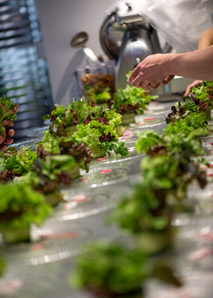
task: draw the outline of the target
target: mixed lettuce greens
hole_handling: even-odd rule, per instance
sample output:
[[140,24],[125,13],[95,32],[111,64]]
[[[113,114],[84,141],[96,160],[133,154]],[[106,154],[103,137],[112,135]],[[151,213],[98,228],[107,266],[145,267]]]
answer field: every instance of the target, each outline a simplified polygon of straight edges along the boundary
[[160,200],[155,194],[151,187],[147,187],[147,184],[141,182],[141,183],[134,185],[132,194],[129,196],[124,196],[118,204],[118,206],[113,210],[108,219],[109,222],[114,222],[118,223],[121,228],[133,234],[141,234],[144,232],[162,232],[171,227],[171,215],[172,213],[166,205],[166,198],[164,197]]
[[122,116],[114,110],[103,110],[101,106],[95,106],[89,108],[89,113],[86,119],[83,123],[83,124],[87,125],[90,121],[95,120],[101,123],[106,125],[109,124],[113,124],[115,129],[117,127],[121,124],[121,120]]
[[36,147],[38,156],[41,158],[48,155],[64,155],[64,154],[73,156],[76,162],[78,163],[79,167],[88,171],[89,170],[88,166],[90,161],[92,160],[92,156],[91,149],[83,142],[75,142],[75,140],[71,137],[72,138],[58,137],[54,135],[53,135],[48,131],[46,131],[43,140],[37,143]]
[[18,109],[18,105],[14,103],[11,99],[5,97],[1,97],[0,100],[0,135],[4,134],[5,131],[4,120],[12,120],[12,121],[16,120],[17,116]]
[[139,250],[126,248],[122,245],[117,243],[110,243],[106,241],[101,241],[87,246],[85,250],[85,254],[78,258],[76,265],[76,270],[75,274],[71,274],[69,278],[70,284],[77,288],[83,288],[87,290],[97,297],[130,297],[141,296],[142,292],[143,283],[150,278],[155,278],[178,287],[181,285],[180,281],[176,278],[171,267],[164,263],[157,261],[150,263],[147,257]]
[[59,145],[60,143],[63,139],[63,137],[59,137],[56,135],[51,134],[51,132],[49,131],[45,131],[43,139],[36,144],[36,148],[38,156],[41,157],[45,155],[49,155],[60,154],[60,149]]
[[37,157],[37,154],[32,148],[28,147],[23,147],[18,151],[14,148],[10,147],[7,151],[3,153],[2,151],[0,154],[0,182],[4,183],[10,180],[13,180],[15,176],[21,176],[25,175],[30,171],[31,171],[34,161]]
[[91,105],[98,104],[96,105],[100,105],[107,102],[111,100],[110,88],[105,88],[104,90],[100,90],[98,86],[99,85],[96,85],[92,87],[90,86],[86,86],[85,89],[86,97]]
[[183,119],[188,115],[192,113],[205,113],[206,115],[206,119],[209,120],[210,116],[210,110],[213,105],[213,86],[212,88],[213,83],[211,81],[209,82],[202,82],[199,86],[193,87],[189,95],[185,97],[183,97],[181,101],[172,106],[172,112],[167,115],[166,122],[167,124],[171,122],[174,123],[175,121]]
[[147,104],[153,99],[155,99],[159,97],[157,96],[151,96],[149,92],[146,91],[142,88],[137,88],[133,86],[127,85],[125,89],[119,89],[117,93],[114,94],[114,99],[113,108],[122,115],[126,113],[130,113],[132,112],[136,114],[143,114],[147,107]]
[[[201,104],[191,100],[191,98],[185,98],[182,103],[173,107],[173,114],[170,118],[171,122],[164,131],[163,136],[153,131],[145,131],[138,135],[139,138],[136,144],[136,148],[139,153],[144,153],[149,154],[141,162],[142,181],[134,186],[131,195],[124,196],[109,216],[108,221],[113,222],[117,222],[122,229],[134,235],[148,234],[153,235],[157,234],[162,235],[166,232],[167,238],[173,238],[174,228],[172,228],[171,222],[177,205],[173,199],[179,201],[186,197],[187,188],[190,183],[195,180],[199,183],[202,189],[207,184],[206,174],[195,161],[193,157],[204,153],[199,140],[199,136],[208,134],[210,130],[205,112],[205,106]],[[134,275],[134,269],[140,261],[135,262],[133,269],[129,263],[128,268],[132,268],[131,274],[123,284],[125,276],[121,273],[117,264],[124,264],[122,260],[131,260],[130,256],[126,255],[124,247],[118,247],[112,244],[101,244],[97,243],[88,248],[88,253],[81,257],[77,264],[77,271],[72,282],[76,287],[89,289],[96,296],[103,294],[110,296],[111,293],[124,295],[138,289],[137,284],[132,286],[131,277],[134,276],[134,281],[137,282],[137,276]],[[139,284],[148,277],[142,267],[143,276],[137,275],[141,280]],[[155,272],[161,275],[162,271],[158,268]],[[122,277],[122,287],[119,289],[120,281]],[[121,95],[125,96],[122,89]],[[171,244],[168,239],[167,244]],[[133,105],[137,102],[132,101]]]
[[199,136],[204,136],[210,133],[211,130],[209,125],[207,121],[207,118],[205,113],[192,113],[188,115],[185,118],[180,121],[175,121],[173,124],[172,122],[164,129],[163,133],[167,134],[165,135],[171,134],[175,134],[180,132],[184,134],[185,135],[189,135],[189,134],[194,132],[195,131],[199,132]]
[[130,89],[134,87],[128,86],[124,89],[120,89],[114,94],[114,98],[113,107],[116,111],[122,115],[126,113],[133,113],[137,114],[140,107],[140,105],[136,98],[131,93]]
[[140,153],[145,153],[151,156],[156,157],[156,156],[169,154],[173,156],[175,160],[183,160],[187,161],[191,160],[191,157],[201,155],[205,153],[198,138],[196,138],[200,132],[200,130],[193,130],[190,134],[186,136],[185,134],[181,132],[174,134],[161,135],[154,131],[150,130],[146,130],[141,133],[138,133],[138,139],[136,143],[136,149],[140,155]]
[[207,116],[204,112],[204,105],[199,104],[189,98],[184,98],[181,104],[172,107],[173,112],[170,123],[164,130],[162,136],[154,131],[148,130],[138,134],[138,140],[136,144],[136,150],[140,153],[145,153],[148,155],[142,159],[141,164],[142,181],[134,186],[132,194],[128,196],[124,196],[109,217],[109,221],[117,222],[121,228],[135,235],[144,233],[144,232],[152,234],[157,232],[162,233],[172,229],[171,224],[171,220],[176,209],[180,202],[186,197],[188,185],[195,180],[201,188],[205,187],[207,183],[206,173],[200,167],[193,157],[202,155],[204,152],[199,139],[199,135],[204,135],[210,133],[210,128],[207,121]]
[[180,201],[186,198],[187,188],[191,182],[195,181],[200,184],[201,189],[205,187],[207,183],[206,175],[205,171],[201,170],[198,163],[191,161],[187,161],[187,163],[185,159],[174,159],[173,155],[166,155],[158,156],[154,158],[150,156],[144,158],[141,163],[141,168],[143,177],[143,181],[147,186],[155,191],[157,197],[158,195],[160,199],[160,195]]
[[66,136],[66,128],[75,126],[80,123],[84,122],[89,112],[89,108],[85,101],[79,100],[78,101],[74,101],[70,104],[68,104],[65,108],[62,104],[61,106],[56,104],[54,109],[51,112],[51,113],[43,117],[44,121],[49,119],[52,123],[49,128],[50,132],[59,136]]
[[108,107],[111,107],[113,94],[114,94],[115,88],[114,76],[110,74],[100,73],[95,74],[91,73],[89,73],[82,77],[81,78],[81,79],[83,87],[84,96],[89,105],[92,106],[101,104],[101,105],[107,103]]
[[27,177],[23,180],[32,185],[34,189],[44,194],[52,193],[60,187],[58,186],[69,185],[72,180],[72,175],[76,173],[79,177],[79,168],[77,165],[74,157],[70,155],[49,155],[42,158],[35,160],[34,165],[31,172],[29,172]]
[[185,97],[179,102],[175,105],[171,107],[172,112],[167,115],[166,122],[167,124],[171,122],[173,123],[176,121],[183,119],[188,115],[192,113],[205,113],[207,121],[208,119],[209,121],[210,114],[210,110],[208,104],[199,100],[200,99],[193,99],[190,97]]
[[12,171],[17,175],[19,176],[24,175],[29,172],[32,168],[34,161],[37,157],[37,154],[32,148],[28,147],[22,147],[21,149],[11,156],[8,156],[4,161],[4,166],[6,170],[8,170]]
[[16,229],[28,226],[33,223],[37,225],[41,225],[46,218],[48,216],[52,213],[52,209],[45,203],[43,195],[33,190],[31,186],[24,183],[14,183],[10,182],[5,185],[0,185],[1,200],[0,201],[0,230],[10,228]]
[[105,242],[98,242],[87,247],[86,254],[77,260],[77,270],[75,274],[70,276],[70,283],[78,288],[85,288],[96,294],[120,294],[120,295],[137,291],[141,292],[141,284],[147,277],[146,267],[143,266],[145,258],[140,252],[128,250],[118,244],[112,244]]
[[[141,168],[143,176],[143,182],[154,190],[157,189],[159,196],[159,191],[164,192],[164,196],[169,196],[181,200],[186,197],[187,186],[193,181],[197,181],[202,189],[205,187],[207,183],[206,175],[204,171],[200,169],[199,164],[195,161],[193,157],[198,156],[204,153],[204,151],[199,141],[196,137],[200,130],[194,131],[187,135],[182,132],[173,134],[161,135],[153,131],[145,131],[139,135],[139,138],[136,144],[136,148],[139,153],[145,153],[149,155],[143,159],[141,163]],[[183,120],[179,122],[185,121]],[[165,193],[166,189],[167,193]]]
[[87,125],[83,125],[83,124],[78,125],[77,130],[73,135],[72,138],[75,143],[79,144],[84,143],[89,147],[92,149],[96,146],[100,146],[100,148],[104,149],[106,154],[110,155],[112,151],[119,155],[124,156],[128,155],[128,150],[123,142],[118,142],[118,136],[115,129],[114,124],[115,123],[111,122],[107,125],[99,122],[95,120],[91,120]]
[[210,107],[212,107],[213,105],[213,81],[203,81],[199,86],[193,87],[191,93],[188,95],[195,100],[198,100],[205,103]]
[[[125,157],[129,153],[124,142],[119,142],[116,129],[121,125],[121,117],[126,113],[143,113],[148,103],[153,97],[142,89],[128,86],[123,90],[119,90],[114,96],[113,110],[105,110],[96,104],[108,102],[112,103],[112,90],[103,83],[101,87],[95,81],[91,85],[85,85],[86,101],[73,102],[65,107],[56,105],[50,114],[44,117],[52,122],[42,141],[37,144],[36,152],[30,148],[23,147],[18,151],[12,148],[1,154],[0,159],[0,181],[4,183],[15,178],[14,182],[0,185],[1,198],[0,205],[0,231],[27,227],[32,223],[41,224],[46,217],[51,214],[51,210],[45,202],[45,195],[59,190],[61,186],[69,186],[72,180],[79,175],[79,167],[89,170],[89,163],[92,158],[92,151],[98,148],[108,155],[114,153]],[[117,206],[110,215],[109,221],[118,223],[121,228],[134,236],[142,234],[161,235],[169,231],[167,238],[175,231],[171,223],[178,204],[186,197],[188,185],[195,181],[203,188],[207,184],[206,174],[200,167],[193,157],[204,154],[198,137],[210,133],[207,110],[212,107],[213,93],[213,82],[203,82],[200,87],[193,88],[191,94],[173,107],[167,118],[168,126],[161,135],[153,131],[144,131],[139,137],[136,146],[137,152],[147,154],[141,162],[141,181],[134,185],[131,195],[123,196]],[[141,291],[141,284],[149,278],[158,276],[162,274],[162,267],[158,266],[151,267],[147,265],[147,257],[139,251],[126,249],[123,245],[102,243],[93,244],[87,250],[86,254],[79,259],[75,276],[69,279],[79,288],[84,287],[95,294],[116,295],[122,297],[126,294],[130,294]],[[0,102],[0,112],[3,127],[3,120],[15,120],[17,108],[12,102],[2,98]],[[74,126],[76,131],[71,136],[67,137],[65,129]],[[173,278],[174,283],[180,284]],[[0,127],[4,133],[5,129]]]

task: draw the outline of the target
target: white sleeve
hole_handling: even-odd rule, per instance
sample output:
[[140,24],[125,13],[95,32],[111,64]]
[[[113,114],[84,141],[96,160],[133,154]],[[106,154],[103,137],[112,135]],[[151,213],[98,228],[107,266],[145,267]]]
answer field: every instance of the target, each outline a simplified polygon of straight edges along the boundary
[[170,43],[178,52],[184,52],[193,50],[197,49],[197,45],[200,37],[205,30],[213,25],[213,0],[140,0],[122,1],[120,0],[116,3],[126,2],[131,3],[134,9],[139,11],[142,15],[146,15],[149,19],[151,23],[163,37],[166,41]]

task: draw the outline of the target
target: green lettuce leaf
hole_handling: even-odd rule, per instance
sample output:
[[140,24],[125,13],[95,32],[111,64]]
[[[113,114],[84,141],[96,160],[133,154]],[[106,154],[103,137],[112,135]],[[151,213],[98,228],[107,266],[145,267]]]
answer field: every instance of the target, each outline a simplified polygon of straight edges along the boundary
[[111,294],[120,294],[120,296],[124,297],[126,293],[137,290],[140,292],[142,282],[148,277],[149,273],[148,267],[144,266],[145,256],[136,250],[129,250],[116,243],[109,243],[105,241],[100,242],[88,245],[85,249],[85,254],[79,257],[76,263],[76,270],[75,274],[72,274],[69,279],[71,284],[78,288],[88,288],[92,290],[98,290],[102,291],[105,290]]
[[32,186],[22,183],[9,183],[5,185],[0,185],[1,200],[0,201],[0,229],[6,229],[7,226],[14,229],[27,226],[33,223],[37,225],[41,225],[46,218],[48,216],[52,213],[52,209],[46,204],[43,195],[33,190]]
[[0,98],[0,135],[1,135],[5,132],[5,128],[3,122],[5,120],[12,120],[12,121],[16,120],[17,116],[16,115],[18,111],[18,105],[13,102],[12,100],[5,97],[1,97],[3,98]]
[[37,154],[32,148],[28,147],[22,147],[16,154],[7,157],[4,162],[4,168],[13,172],[18,175],[24,175],[29,172],[32,168],[34,161],[37,157]]

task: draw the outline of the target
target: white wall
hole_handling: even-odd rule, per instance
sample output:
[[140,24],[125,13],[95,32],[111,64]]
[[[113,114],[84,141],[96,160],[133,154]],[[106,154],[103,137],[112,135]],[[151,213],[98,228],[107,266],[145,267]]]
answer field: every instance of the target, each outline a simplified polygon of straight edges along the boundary
[[[77,50],[70,47],[70,40],[75,34],[81,31],[86,31],[89,35],[89,40],[87,44],[95,53],[97,55],[103,54],[99,41],[99,30],[104,18],[105,12],[112,4],[114,0],[103,0],[105,1],[97,0],[36,0],[41,27],[43,33],[44,45],[49,68],[49,72],[53,97],[56,102],[62,99],[55,98],[62,79],[72,58]],[[69,91],[67,89],[64,102],[69,100]]]

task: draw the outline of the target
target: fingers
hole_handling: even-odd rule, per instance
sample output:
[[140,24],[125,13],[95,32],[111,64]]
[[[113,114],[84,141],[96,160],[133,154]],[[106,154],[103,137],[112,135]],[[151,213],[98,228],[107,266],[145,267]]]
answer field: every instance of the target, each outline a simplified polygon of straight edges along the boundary
[[[0,150],[1,150],[5,151],[6,145],[11,145],[13,142],[13,138],[11,137],[13,137],[15,133],[14,129],[9,129],[8,132],[4,131],[6,132],[2,135],[0,135]],[[12,123],[13,125],[13,121],[11,121]],[[9,124],[11,124],[10,122]]]
[[153,88],[152,85],[153,84],[148,83],[150,82],[145,81],[141,83],[141,87],[145,90],[150,90],[148,89]]
[[138,88],[142,87],[145,90],[149,90],[151,86],[152,89],[156,89],[159,85],[159,83],[157,82],[151,82],[147,80],[142,79],[144,78],[144,77],[143,73],[139,73],[141,74],[138,74],[134,80],[132,81],[132,85]]
[[188,96],[194,86],[195,86],[193,82],[192,84],[191,84],[188,86],[187,86],[184,96]]
[[202,80],[195,80],[194,82],[189,85],[188,86],[185,92],[184,96],[188,96],[192,88],[198,86],[202,83]]
[[10,129],[8,132],[8,135],[10,138],[14,136],[15,132],[15,130],[14,129]]
[[140,71],[140,69],[138,65],[132,72],[129,78],[128,82],[129,84],[133,84],[133,82],[136,78],[138,75]]
[[150,82],[146,80],[143,80],[143,75],[139,76],[138,75],[132,83],[132,85],[138,88],[143,88],[144,90],[155,89],[159,87],[160,83],[156,82]]
[[140,88],[143,83],[143,73],[141,72],[142,73],[138,73],[138,74],[134,79],[131,84],[134,86]]
[[14,121],[10,120],[4,120],[3,123],[5,127],[10,127],[14,126]]
[[[145,90],[153,89],[157,89],[159,86],[160,85],[164,85],[174,78],[174,76],[172,75],[168,75],[168,76],[164,78],[163,77],[161,82],[156,80],[155,76],[150,77],[150,78],[146,80],[145,77],[144,73],[141,71],[139,72],[137,68],[135,72],[135,69],[129,79],[129,83],[138,88],[142,87]],[[147,78],[147,75],[146,76]],[[154,80],[151,80],[152,79]]]
[[1,144],[5,141],[6,137],[6,132],[2,135],[0,135],[0,144]]
[[7,150],[7,146],[5,145],[0,145],[0,150],[2,151],[6,151]]
[[165,85],[169,83],[174,77],[173,75],[168,75],[170,76],[165,77],[163,81],[161,82],[156,83],[150,82],[149,85],[149,89],[156,89],[161,85]]
[[150,87],[149,89],[156,89],[159,87],[160,83],[156,83],[158,84],[149,84],[149,88]]
[[186,89],[185,94],[184,92],[184,96],[188,96],[190,92],[192,87],[189,85]]
[[169,75],[165,77],[162,83],[162,85],[166,85],[167,84],[174,78],[174,75]]
[[[166,77],[162,77],[162,73],[159,74],[161,75],[157,75],[156,71],[159,70],[157,65],[150,65],[146,67],[146,63],[142,62],[134,69],[129,78],[129,83],[138,88],[142,87],[145,90],[153,89],[157,89],[160,85],[164,85],[166,84],[174,78],[174,75],[167,75]],[[144,71],[141,70],[143,69]]]
[[4,141],[4,145],[11,145],[13,143],[13,139],[12,138],[8,138]]

